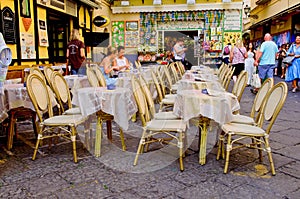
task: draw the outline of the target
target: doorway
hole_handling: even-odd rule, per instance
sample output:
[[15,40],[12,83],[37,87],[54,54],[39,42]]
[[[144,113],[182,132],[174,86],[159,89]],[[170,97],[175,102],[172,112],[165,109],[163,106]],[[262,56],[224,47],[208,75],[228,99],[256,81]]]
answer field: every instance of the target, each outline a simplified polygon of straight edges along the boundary
[[194,54],[195,50],[194,37],[198,37],[198,30],[187,30],[185,31],[164,31],[164,43],[166,50],[172,51],[172,49],[178,39],[180,38],[184,40],[184,44],[186,48],[187,47],[186,57],[187,61],[191,63],[193,65],[198,65],[198,59]]
[[49,48],[48,46],[49,62],[52,63],[65,63],[66,61],[66,47],[68,42],[69,24],[69,17],[60,13],[52,12],[49,11],[47,17],[48,15],[48,26]]

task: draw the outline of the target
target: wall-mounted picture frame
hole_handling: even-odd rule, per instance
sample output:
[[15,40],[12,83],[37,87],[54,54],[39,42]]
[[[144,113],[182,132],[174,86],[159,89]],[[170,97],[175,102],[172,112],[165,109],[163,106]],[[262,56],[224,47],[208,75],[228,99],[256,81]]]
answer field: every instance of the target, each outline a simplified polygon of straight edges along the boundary
[[30,0],[20,0],[20,16],[25,18],[29,18],[31,17],[30,6]]
[[138,29],[138,21],[127,21],[126,24],[126,31],[137,31]]

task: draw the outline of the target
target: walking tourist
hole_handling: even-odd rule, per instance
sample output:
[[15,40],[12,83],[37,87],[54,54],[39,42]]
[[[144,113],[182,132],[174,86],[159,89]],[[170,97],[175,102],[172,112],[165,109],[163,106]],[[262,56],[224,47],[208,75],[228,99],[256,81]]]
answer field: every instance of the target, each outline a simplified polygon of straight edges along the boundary
[[295,93],[298,88],[298,83],[300,76],[300,58],[299,60],[300,54],[300,35],[297,35],[296,38],[295,43],[291,45],[287,53],[288,56],[293,56],[295,57],[291,65],[287,67],[286,75],[285,80],[287,82],[292,82],[292,88],[293,86],[292,92]]
[[247,87],[252,86],[250,85],[251,83],[253,73],[255,73],[254,68],[254,63],[255,51],[252,43],[250,42],[248,45],[247,54],[247,58],[245,60],[245,70],[246,70],[248,74],[248,78]]
[[245,66],[245,58],[247,58],[247,51],[243,44],[242,40],[238,39],[235,46],[233,48],[230,53],[230,60],[232,64],[232,67],[236,68],[233,74],[233,81],[236,82],[237,78],[237,77],[240,73],[240,72],[244,70]]
[[223,48],[222,53],[222,60],[225,64],[229,64],[229,60],[231,48],[231,43],[229,43]]
[[[276,65],[275,64],[276,55],[278,52],[278,48],[276,44],[272,41],[272,37],[268,32],[264,37],[264,41],[261,46],[259,50],[257,51],[256,56],[255,65],[257,65],[258,66],[259,76],[261,80],[261,81],[268,78],[273,78],[274,69]],[[251,90],[253,93],[257,93],[257,90],[259,89],[255,88],[257,89]]]
[[[84,43],[80,40],[80,35],[78,29],[74,29],[71,31],[70,40],[70,41],[67,46],[67,50],[66,54],[67,60],[66,70],[66,74],[70,74],[68,73],[71,72],[71,74],[78,74],[78,72],[81,66],[85,59],[85,47]],[[71,67],[71,69],[68,68],[69,64]]]
[[184,66],[186,66],[185,59],[185,54],[187,50],[188,49],[184,47],[184,43],[182,39],[178,39],[176,43],[173,48],[173,50],[175,61],[180,61],[182,62]]

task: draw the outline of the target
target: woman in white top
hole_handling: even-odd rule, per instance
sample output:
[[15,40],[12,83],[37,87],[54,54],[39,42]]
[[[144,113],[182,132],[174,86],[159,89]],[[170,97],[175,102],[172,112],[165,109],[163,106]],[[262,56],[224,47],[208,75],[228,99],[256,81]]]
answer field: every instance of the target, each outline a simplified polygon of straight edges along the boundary
[[130,64],[127,58],[124,56],[125,52],[125,48],[123,46],[119,46],[117,49],[118,55],[113,61],[112,66],[114,66],[118,67],[118,69],[116,72],[115,70],[113,76],[118,76],[119,71],[126,70],[124,69],[128,69],[130,68]]
[[254,68],[254,63],[255,51],[253,47],[253,44],[251,43],[249,43],[248,48],[247,54],[248,56],[245,60],[245,69],[248,73],[248,79],[247,86],[250,86],[252,79],[253,72],[254,74],[255,72]]

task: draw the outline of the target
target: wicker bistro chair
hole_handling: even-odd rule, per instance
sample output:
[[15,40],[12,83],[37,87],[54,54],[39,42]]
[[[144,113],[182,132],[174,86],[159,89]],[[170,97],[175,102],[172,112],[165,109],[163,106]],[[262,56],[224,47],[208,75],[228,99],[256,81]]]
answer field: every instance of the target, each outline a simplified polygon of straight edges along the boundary
[[[222,129],[225,133],[225,135],[220,135],[219,140],[219,146],[217,156],[217,161],[220,157],[221,153],[221,146],[222,148],[225,140],[227,144],[226,151],[226,156],[224,169],[224,173],[228,173],[228,167],[229,163],[230,153],[233,149],[237,149],[243,147],[245,147],[259,150],[259,157],[262,162],[262,156],[261,151],[266,151],[268,155],[272,175],[275,175],[275,170],[271,152],[271,148],[269,142],[269,135],[272,127],[279,113],[283,106],[287,96],[288,87],[285,82],[280,82],[272,87],[270,91],[267,93],[265,101],[263,107],[259,113],[258,119],[257,126],[244,124],[233,123],[229,123],[222,125]],[[249,138],[250,143],[246,142]],[[224,155],[222,152],[222,158]],[[265,129],[262,127],[266,127]]]
[[51,66],[45,66],[44,69],[44,75],[49,86],[52,88],[52,76],[55,71],[54,70]]
[[[138,156],[143,152],[145,144],[147,146],[152,143],[159,142],[165,144],[170,144],[179,147],[179,158],[180,170],[183,171],[184,169],[183,163],[184,147],[184,142],[186,127],[186,123],[182,120],[157,120],[155,119],[151,120],[150,114],[147,107],[147,102],[144,96],[143,91],[136,79],[132,76],[132,86],[134,93],[135,100],[138,106],[139,114],[143,124],[144,128],[142,136],[140,140],[138,148],[134,162],[134,165],[136,165],[138,161]],[[170,139],[166,139],[167,135],[172,140],[176,140],[177,143],[170,141]],[[156,136],[163,134],[163,137],[159,138]]]
[[[39,146],[40,142],[44,139],[55,137],[61,137],[70,139],[72,141],[73,151],[73,158],[75,163],[77,162],[76,141],[76,127],[85,121],[85,117],[78,115],[63,115],[53,116],[52,106],[49,93],[46,85],[43,79],[41,79],[38,75],[34,74],[29,74],[27,81],[27,91],[36,111],[39,120],[39,124],[40,128],[39,129],[38,136],[36,144],[32,158],[32,160],[35,160],[36,156]],[[48,118],[44,120],[44,114],[42,114],[47,112]]]
[[248,78],[248,74],[247,72],[243,70],[239,75],[236,82],[234,86],[233,85],[232,94],[234,94],[237,98],[239,102],[240,102],[245,89],[247,84]]
[[172,94],[173,92],[173,94],[177,92],[178,86],[177,82],[175,82],[175,78],[173,81],[170,73],[170,72],[168,68],[169,67],[164,65],[162,66],[163,72],[163,76],[162,74],[163,79],[165,79],[167,83],[167,87],[169,90],[169,94]]
[[94,71],[89,67],[87,67],[86,70],[87,75],[88,79],[89,82],[92,87],[100,87],[100,84],[96,75]]
[[66,81],[62,75],[57,71],[56,71],[52,73],[50,82],[57,97],[60,107],[62,114],[70,115],[81,114],[80,108],[78,107],[72,107],[70,90]]
[[29,74],[35,74],[39,76],[46,84],[47,82],[45,75],[43,73],[38,67],[34,66],[35,67],[31,67],[30,70]]
[[143,76],[139,76],[139,83],[141,87],[144,94],[144,96],[147,102],[149,111],[150,113],[151,118],[157,119],[160,120],[168,120],[181,119],[174,115],[172,111],[164,112],[160,112],[156,113],[154,100],[153,99],[150,91],[147,85],[145,80],[141,77]]
[[250,116],[242,115],[239,114],[233,115],[233,121],[232,119],[231,123],[238,123],[245,124],[256,125],[258,121],[258,117],[257,116],[259,112],[263,107],[264,105],[265,97],[266,97],[268,92],[270,91],[274,84],[274,82],[273,78],[268,78],[267,81],[266,79],[256,95],[254,101],[251,111]]
[[[174,106],[176,94],[171,94],[166,97],[165,93],[162,88],[164,86],[162,85],[161,85],[156,77],[155,73],[152,71],[151,70],[151,75],[156,89],[158,94],[158,100],[160,104],[160,109],[159,107],[160,112],[164,110],[166,108],[172,107]],[[159,76],[160,78],[160,75]]]
[[227,91],[232,77],[235,70],[235,68],[233,67],[231,67],[228,73],[225,75],[224,80],[222,83],[223,88]]
[[174,65],[176,65],[179,72],[182,78],[183,74],[184,76],[185,70],[184,66],[181,61],[174,62],[177,63]]
[[96,76],[101,87],[106,87],[107,85],[105,78],[102,72],[98,66],[97,66],[93,68],[94,72],[95,72]]

